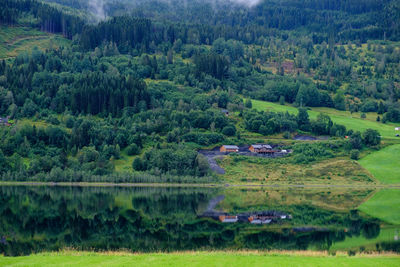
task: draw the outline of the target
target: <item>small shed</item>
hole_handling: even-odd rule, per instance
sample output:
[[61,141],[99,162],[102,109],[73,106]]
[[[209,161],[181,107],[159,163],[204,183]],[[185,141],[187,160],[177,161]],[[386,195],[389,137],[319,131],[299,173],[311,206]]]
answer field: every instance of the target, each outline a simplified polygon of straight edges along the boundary
[[239,151],[239,147],[235,145],[224,145],[220,147],[220,152],[237,152]]
[[221,111],[225,116],[229,116],[229,111],[226,109],[221,109]]
[[219,215],[219,220],[224,223],[234,223],[238,221],[238,217],[237,216],[221,215],[220,217]]
[[273,153],[276,151],[273,151],[271,146],[266,144],[254,144],[249,147],[249,150],[254,153],[266,154],[267,153]]

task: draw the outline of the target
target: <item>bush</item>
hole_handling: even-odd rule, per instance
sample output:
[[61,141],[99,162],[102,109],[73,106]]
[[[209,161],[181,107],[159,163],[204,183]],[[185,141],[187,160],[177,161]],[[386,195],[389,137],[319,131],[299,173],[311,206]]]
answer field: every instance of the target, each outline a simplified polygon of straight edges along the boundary
[[293,151],[295,155],[294,159],[296,163],[307,163],[312,162],[318,159],[319,158],[323,158],[332,157],[333,155],[329,148],[325,145],[321,143],[314,143],[312,144],[297,144],[293,147]]
[[132,164],[132,168],[137,171],[143,171],[144,169],[144,167],[141,158],[137,157],[138,158],[135,158]]
[[350,158],[354,160],[358,160],[359,158],[359,150],[355,149],[353,149],[352,151],[351,149]]
[[227,126],[225,126],[222,131],[223,134],[227,136],[234,136],[236,134],[236,130],[235,126],[231,125]]
[[140,148],[134,143],[130,145],[129,145],[126,150],[127,155],[131,156],[136,155],[138,155],[140,152]]
[[252,101],[249,99],[248,98],[245,102],[245,106],[246,108],[250,108],[251,110],[252,106]]
[[374,146],[380,144],[381,138],[379,132],[376,130],[371,129],[367,129],[363,134],[363,143],[368,146]]

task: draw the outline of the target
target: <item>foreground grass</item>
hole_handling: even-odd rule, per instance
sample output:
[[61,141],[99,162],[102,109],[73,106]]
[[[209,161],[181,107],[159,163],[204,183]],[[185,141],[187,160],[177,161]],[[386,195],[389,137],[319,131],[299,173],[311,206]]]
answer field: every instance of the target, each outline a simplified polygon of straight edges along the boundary
[[378,218],[386,222],[397,225],[400,225],[400,189],[383,189],[374,195],[370,199],[359,206],[359,210],[360,210],[369,215],[373,217]]
[[[365,119],[360,119],[361,113],[354,113],[352,114],[348,111],[341,111],[331,108],[317,107],[319,108],[313,107],[308,112],[311,119],[315,119],[321,112],[326,114],[330,116],[333,122],[346,126],[346,128],[362,132],[369,128],[374,129],[379,131],[382,137],[391,139],[396,138],[395,135],[396,133],[394,129],[396,125],[389,123],[384,124],[376,121],[377,113],[367,113]],[[253,108],[260,111],[264,111],[268,110],[278,112],[285,112],[287,111],[292,114],[297,114],[298,110],[297,108],[292,106],[286,105],[282,105],[270,102],[257,100],[252,100]]]
[[374,175],[374,177],[383,183],[390,184],[400,183],[400,144],[387,147],[381,150],[370,154],[359,161],[361,165]]
[[328,256],[323,253],[272,253],[250,252],[195,252],[163,254],[162,253],[146,254],[112,253],[68,252],[63,252],[59,253],[45,253],[22,257],[0,257],[0,266],[108,266],[190,266],[273,266],[374,266],[399,266],[400,262],[400,257],[397,255],[363,255],[351,257],[345,256]]

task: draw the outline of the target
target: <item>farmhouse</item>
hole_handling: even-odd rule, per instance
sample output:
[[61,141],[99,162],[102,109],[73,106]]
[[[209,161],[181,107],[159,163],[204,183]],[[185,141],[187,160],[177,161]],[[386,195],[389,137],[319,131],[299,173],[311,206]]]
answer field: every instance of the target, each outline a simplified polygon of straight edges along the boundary
[[220,152],[237,152],[239,151],[239,147],[234,145],[223,145],[222,147],[221,145]]
[[264,144],[254,144],[249,147],[249,150],[254,153],[265,154],[272,154],[276,152],[277,151],[274,151],[270,145]]

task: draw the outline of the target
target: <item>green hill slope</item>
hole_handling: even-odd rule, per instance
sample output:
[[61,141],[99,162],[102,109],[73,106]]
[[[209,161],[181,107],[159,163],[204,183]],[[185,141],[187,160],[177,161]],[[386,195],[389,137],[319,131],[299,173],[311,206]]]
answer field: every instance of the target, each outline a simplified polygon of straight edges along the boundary
[[[346,126],[347,129],[351,129],[355,131],[360,131],[362,132],[369,128],[373,129],[378,130],[383,138],[395,138],[396,133],[394,129],[396,126],[392,123],[388,123],[384,124],[376,121],[377,113],[366,113],[367,117],[364,119],[360,118],[361,114],[359,113],[354,113],[352,114],[348,111],[340,111],[335,109],[319,107],[318,108],[311,108],[308,112],[311,119],[315,119],[321,112],[326,114],[330,116],[333,122]],[[275,103],[264,101],[256,100],[252,100],[253,107],[257,110],[263,111],[268,110],[272,111],[281,112],[297,113],[297,108],[292,106],[286,105],[280,105]]]

